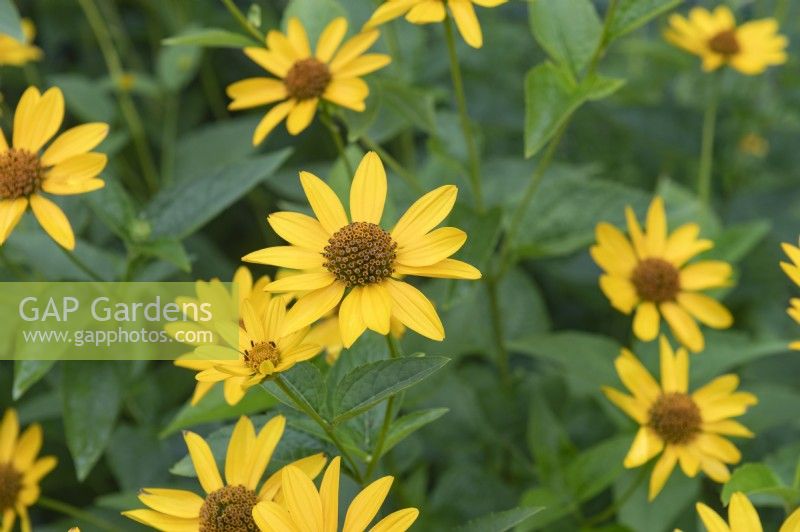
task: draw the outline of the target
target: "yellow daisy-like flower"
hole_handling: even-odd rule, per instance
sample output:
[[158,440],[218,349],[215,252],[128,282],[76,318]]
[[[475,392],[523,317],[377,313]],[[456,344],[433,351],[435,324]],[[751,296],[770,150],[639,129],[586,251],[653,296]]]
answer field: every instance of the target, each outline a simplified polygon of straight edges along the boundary
[[371,28],[405,15],[406,20],[414,24],[426,24],[443,22],[446,18],[448,9],[466,43],[474,48],[480,48],[483,44],[483,37],[481,27],[474,9],[474,5],[491,8],[504,4],[509,0],[386,0],[373,14],[364,27]]
[[[792,262],[781,261],[780,266],[790,279],[798,286],[800,286],[800,248],[796,246],[787,243],[783,243],[782,248]],[[786,312],[800,325],[800,298],[792,298],[790,301],[790,306]],[[789,344],[790,349],[800,350],[800,341],[795,341]]]
[[724,483],[731,477],[726,464],[737,464],[741,458],[740,451],[725,436],[753,437],[752,433],[745,427],[731,418],[743,414],[748,407],[757,403],[757,399],[753,394],[735,391],[739,383],[738,375],[730,374],[719,377],[692,393],[688,394],[689,362],[687,350],[680,348],[674,353],[665,337],[660,338],[660,362],[661,386],[651,375],[631,351],[624,349],[614,363],[620,378],[632,395],[628,395],[610,387],[602,387],[607,398],[639,424],[640,428],[624,461],[625,468],[640,467],[661,453],[652,472],[649,489],[649,500],[654,499],[661,490],[678,462],[686,476],[693,477],[701,470],[716,482]]
[[31,528],[27,508],[36,503],[40,494],[39,481],[57,465],[57,460],[54,456],[37,457],[41,449],[43,440],[43,431],[39,424],[30,425],[20,436],[18,415],[14,409],[7,409],[0,424],[0,532],[11,532],[17,516],[20,517],[22,532],[30,532]]
[[[191,491],[174,489],[146,488],[140,492],[139,500],[149,508],[122,512],[127,517],[154,529],[169,532],[228,532],[242,530],[257,530],[252,516],[254,508],[258,503],[280,499],[281,481],[280,471],[270,476],[262,485],[258,487],[274,452],[284,432],[286,420],[282,415],[272,418],[257,434],[249,418],[241,417],[234,428],[227,450],[224,471],[224,482],[208,443],[200,436],[191,432],[184,432],[184,438],[201,487],[205,493],[201,496]],[[326,459],[322,453],[293,462],[292,467],[308,478],[315,478],[325,466]]]
[[712,12],[700,7],[696,7],[690,10],[688,19],[675,13],[669,19],[670,28],[665,32],[665,38],[676,46],[700,57],[704,71],[713,71],[726,64],[747,75],[756,75],[765,71],[769,66],[782,64],[787,61],[786,48],[789,42],[785,36],[778,34],[778,22],[772,18],[750,21],[737,27],[733,12],[726,6],[719,6]]
[[384,335],[390,333],[392,317],[423,336],[436,340],[444,339],[444,328],[432,304],[422,292],[396,277],[404,275],[459,279],[479,279],[481,273],[469,264],[449,258],[463,246],[468,235],[453,227],[434,228],[446,218],[455,203],[458,188],[451,185],[442,186],[426,194],[411,206],[390,232],[380,227],[387,191],[386,172],[378,156],[371,151],[361,160],[352,183],[350,193],[350,218],[333,190],[319,178],[307,172],[301,172],[300,180],[316,219],[301,213],[281,212],[271,214],[267,220],[275,232],[292,245],[266,248],[244,256],[246,261],[305,271],[271,283],[266,288],[274,292],[306,291],[287,313],[284,323],[285,331],[293,331],[313,323],[329,313],[341,302],[338,315],[343,345],[349,348],[367,328]]
[[[722,517],[709,507],[701,502],[696,504],[697,511],[704,525],[708,532],[763,532],[760,519],[754,507],[747,497],[742,492],[736,492],[731,497],[728,509],[728,524]],[[800,532],[800,510],[795,510],[781,526],[779,532]]]
[[698,238],[700,230],[698,224],[688,223],[669,233],[662,199],[658,196],[652,200],[647,216],[646,229],[643,233],[631,207],[625,208],[630,241],[613,225],[603,222],[596,226],[597,244],[591,247],[590,252],[594,260],[604,271],[599,280],[600,287],[614,308],[626,314],[636,311],[633,321],[633,332],[642,341],[652,341],[659,335],[660,315],[664,317],[677,340],[694,352],[702,351],[706,342],[695,320],[715,329],[724,329],[732,326],[733,318],[729,311],[721,304],[700,291],[731,285],[731,265],[723,261],[711,260],[687,264],[694,256],[713,247],[712,241]]
[[[281,504],[269,501],[261,502],[256,505],[253,516],[261,532],[335,532],[338,528],[340,464],[340,457],[336,457],[331,462],[324,474],[319,491],[307,474],[290,464],[280,471],[284,496]],[[387,496],[394,478],[388,475],[372,483],[361,491],[354,499],[348,508],[342,529],[343,532],[363,532],[376,516]],[[403,532],[410,528],[419,515],[419,511],[414,508],[407,508],[392,513],[385,517],[370,529],[371,532]]]
[[35,36],[36,32],[33,22],[28,19],[23,19],[21,26],[24,37],[24,41],[19,41],[7,34],[0,34],[0,65],[7,65],[20,66],[32,61],[40,60],[42,56],[42,50],[31,44]]
[[273,29],[266,36],[266,48],[251,47],[243,49],[247,56],[278,79],[262,77],[245,79],[227,86],[227,94],[233,101],[228,105],[231,110],[245,109],[278,102],[264,117],[256,128],[253,138],[253,145],[259,145],[279,123],[286,118],[287,131],[294,136],[306,129],[313,119],[321,100],[355,111],[364,111],[369,89],[361,77],[390,64],[391,58],[384,54],[364,54],[380,36],[377,30],[361,33],[342,43],[348,27],[346,19],[340,17],[333,20],[323,31],[313,54],[306,31],[297,17],[289,20],[286,35]]
[[75,249],[75,239],[69,220],[55,203],[43,196],[42,192],[58,195],[73,195],[92,191],[104,187],[104,182],[96,177],[106,167],[107,155],[90,151],[103,141],[108,133],[108,124],[90,123],[74,127],[59,135],[42,154],[38,153],[60,128],[64,115],[64,99],[61,90],[54,87],[42,94],[34,87],[30,87],[22,95],[14,115],[12,147],[8,145],[4,134],[0,130],[0,245],[4,243],[16,226],[29,205],[44,230],[60,245],[67,249]]

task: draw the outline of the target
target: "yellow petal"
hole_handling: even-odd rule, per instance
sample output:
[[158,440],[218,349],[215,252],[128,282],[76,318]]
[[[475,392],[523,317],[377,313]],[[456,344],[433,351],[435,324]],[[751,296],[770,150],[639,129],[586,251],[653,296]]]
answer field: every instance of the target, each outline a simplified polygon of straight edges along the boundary
[[739,384],[739,377],[734,374],[729,374],[718,377],[695,391],[692,395],[693,399],[702,407],[703,405],[724,397],[735,391]]
[[734,444],[727,439],[715,434],[699,434],[695,441],[694,445],[704,454],[717,459],[725,463],[738,463],[741,459],[741,454]]
[[39,458],[28,470],[23,472],[23,484],[31,485],[37,483],[57,466],[58,460],[53,456],[44,456],[46,457]]
[[372,483],[362,490],[353,500],[348,509],[343,527],[343,532],[362,532],[376,516],[388,494],[393,481],[393,477],[387,476]]
[[265,532],[295,532],[299,530],[294,523],[291,516],[287,510],[281,506],[271,501],[262,501],[257,504],[253,510],[253,517],[260,531]]
[[16,148],[24,148],[28,149],[31,128],[30,124],[41,97],[39,90],[35,87],[28,87],[23,93],[19,101],[14,114],[12,146]]
[[640,427],[630,448],[623,462],[625,468],[633,468],[641,466],[660,453],[664,447],[664,442],[653,430],[648,427]]
[[343,300],[338,313],[339,319],[339,325],[342,341],[345,348],[349,348],[361,335],[366,329],[366,323],[363,317],[361,297],[363,288],[355,286]]
[[203,498],[192,492],[184,490],[170,489],[146,488],[139,494],[139,500],[153,510],[175,517],[190,519],[196,519],[200,514],[201,508],[204,502]]
[[361,300],[362,316],[365,324],[372,330],[382,335],[389,335],[390,327],[390,320],[392,308],[392,300],[387,289],[381,284],[374,284],[364,286],[361,291]]
[[163,513],[152,510],[141,509],[123,512],[122,515],[151,528],[158,530],[173,532],[196,532],[199,528],[199,518],[190,519],[186,519],[167,515]]
[[39,151],[42,147],[58,130],[63,120],[64,112],[64,99],[61,91],[57,86],[47,90],[38,100],[34,108],[25,115],[21,125],[23,129],[17,137],[17,129],[16,116],[15,118],[14,147],[25,149],[35,153]]
[[650,404],[643,401],[622,393],[617,390],[610,387],[605,386],[601,389],[608,399],[629,416],[641,425],[647,423]]
[[257,47],[248,47],[243,50],[248,57],[264,69],[278,77],[284,78],[292,66],[292,62],[280,53]]
[[224,486],[217,465],[210,448],[204,439],[195,433],[189,432],[184,432],[184,438],[192,461],[200,483],[205,492],[209,494]]
[[30,202],[33,213],[45,231],[61,246],[69,250],[73,250],[75,246],[75,238],[70,223],[60,207],[51,201],[38,194],[35,194],[30,197]]
[[322,96],[326,100],[338,105],[358,112],[363,112],[366,106],[364,101],[369,94],[369,87],[361,78],[350,78],[348,79],[334,79],[330,82]]
[[250,253],[241,259],[245,262],[254,263],[294,269],[305,270],[322,268],[324,259],[321,253],[308,249],[295,246],[275,246]]
[[376,30],[367,30],[353,37],[345,42],[333,58],[329,66],[331,71],[335,72],[370,48],[374,42],[378,39],[380,33]]
[[285,430],[286,420],[284,416],[279,415],[270,419],[259,432],[253,447],[254,450],[248,470],[248,478],[245,485],[250,489],[254,490],[260,481],[281,438]]
[[383,213],[387,192],[387,178],[384,166],[378,155],[374,152],[368,152],[362,159],[356,171],[350,190],[350,206],[351,218],[353,222],[367,222],[379,225]]
[[687,223],[675,230],[668,238],[665,247],[663,258],[679,268],[690,259],[696,255],[713,247],[713,242],[706,240],[698,240],[700,229],[699,225],[692,223]]
[[327,245],[330,235],[323,227],[318,220],[304,214],[289,212],[277,212],[269,215],[268,222],[272,228],[281,238],[294,245],[321,253]]
[[636,307],[636,311],[633,322],[633,330],[635,335],[642,341],[652,341],[657,337],[659,330],[660,319],[657,307],[652,301],[643,301]]
[[648,493],[648,500],[651,501],[659,494],[672,472],[677,462],[677,455],[672,447],[667,446],[655,466],[651,475]]
[[449,257],[458,251],[466,243],[467,236],[465,232],[459,229],[450,227],[443,227],[432,231],[425,235],[398,248],[397,255],[397,262],[404,265],[413,266],[426,266],[437,263]]
[[255,450],[254,446],[256,442],[255,430],[252,423],[248,417],[241,416],[234,427],[227,449],[225,465],[225,477],[227,485],[243,485],[247,482],[250,471],[248,470],[250,454]]
[[315,290],[327,287],[336,281],[336,277],[331,273],[327,271],[322,271],[318,272],[308,273],[288,276],[273,282],[267,285],[266,289],[271,292],[287,292]]
[[695,319],[708,326],[718,329],[723,329],[731,327],[733,323],[733,317],[728,309],[711,297],[702,294],[687,292],[678,293],[677,300],[678,304],[690,313]]
[[731,528],[731,532],[762,532],[762,526],[758,514],[749,499],[742,492],[735,492],[731,498],[729,508],[729,519]]
[[57,195],[73,195],[87,193],[103,188],[105,184],[104,180],[89,178],[91,179],[79,180],[68,179],[58,180],[49,179],[44,181],[42,185],[42,190],[47,193]]
[[635,251],[638,257],[641,259],[648,257],[648,253],[644,236],[643,236],[642,231],[632,207],[628,206],[625,211],[626,219],[628,227],[628,231]]
[[321,318],[333,309],[341,300],[344,293],[345,287],[344,283],[337,281],[328,286],[312,291],[300,298],[288,312],[284,321],[282,336],[285,336],[295,331],[303,328],[311,324]]
[[[595,234],[599,247],[604,248],[608,251],[608,256],[611,260],[611,269],[608,269],[609,273],[615,273],[622,277],[628,277],[636,266],[638,262],[633,248],[631,244],[621,231],[612,225],[601,221],[596,227]],[[606,267],[598,262],[599,266]]]
[[633,354],[633,353],[624,348],[621,355],[615,359],[615,366],[618,374],[622,382],[633,394],[637,399],[650,405],[656,400],[661,393],[661,390],[658,384],[649,372]]
[[53,180],[68,180],[79,181],[89,179],[98,175],[105,167],[107,163],[107,155],[100,153],[91,152],[76,155],[64,160],[56,165],[48,171],[45,178],[45,182]]
[[717,514],[714,510],[702,503],[696,503],[696,509],[701,520],[707,531],[708,532],[730,532],[730,530],[724,519]]
[[44,166],[53,166],[74,156],[89,152],[103,141],[107,136],[109,129],[108,124],[98,122],[85,124],[74,127],[59,135],[43,154],[41,161]]
[[792,512],[780,528],[779,532],[800,532],[800,508]]
[[742,424],[732,420],[722,420],[718,421],[704,423],[702,429],[707,432],[731,436],[745,437],[750,438],[754,437],[754,434]]
[[28,199],[23,197],[15,199],[6,199],[0,200],[0,245],[5,242],[22,217],[28,205]]
[[287,37],[292,45],[297,54],[299,59],[302,59],[310,57],[311,53],[309,41],[306,31],[299,19],[295,17],[291,17],[288,22],[287,29]]
[[448,216],[454,205],[457,194],[457,188],[453,185],[445,185],[426,194],[416,201],[403,215],[398,221],[391,233],[392,238],[401,246],[411,243],[422,237],[444,220]]
[[6,463],[10,461],[13,455],[19,430],[19,423],[17,414],[15,409],[7,409],[0,424],[0,463]]
[[694,319],[680,306],[672,301],[660,304],[659,308],[665,319],[669,325],[674,336],[691,351],[696,353],[702,351],[705,346],[703,335]]
[[663,201],[661,197],[656,196],[652,201],[648,210],[646,225],[646,239],[648,252],[652,255],[657,256],[663,256],[667,237],[667,224]]
[[319,37],[315,55],[318,60],[327,63],[331,60],[336,50],[341,43],[347,31],[348,25],[347,21],[345,17],[337,17],[327,25]]
[[341,458],[337,456],[333,458],[324,475],[321,483],[319,492],[322,504],[324,526],[320,532],[336,532],[338,528],[339,485],[340,477],[340,468]]
[[445,19],[446,15],[445,4],[440,0],[423,0],[411,9],[406,16],[406,20],[414,24],[425,24],[441,22]]
[[27,470],[34,462],[41,448],[43,439],[42,427],[38,424],[33,424],[26,429],[20,437],[16,445],[16,449],[13,455],[13,465],[16,470],[21,471]]
[[419,510],[415,508],[406,508],[392,513],[380,520],[369,532],[403,532],[409,529],[419,516]]
[[483,43],[482,31],[473,6],[470,0],[448,0],[448,6],[456,23],[460,33],[467,44],[474,48],[481,48]]
[[443,326],[435,309],[429,300],[417,289],[407,283],[388,278],[385,284],[392,299],[392,315],[409,328],[428,338],[439,341],[443,340],[445,335]]
[[721,483],[727,482],[730,478],[730,472],[726,465],[720,461],[704,454],[701,459],[701,468],[706,475],[716,482]]
[[609,300],[612,306],[625,314],[630,314],[633,309],[640,301],[634,285],[626,278],[609,275],[601,275],[599,279],[600,288]]
[[316,176],[308,172],[301,172],[300,177],[301,183],[312,209],[319,221],[328,233],[331,235],[349,223],[343,207],[339,199],[331,188],[326,183]]
[[278,30],[270,30],[266,36],[266,42],[268,49],[278,55],[285,61],[293,65],[300,57],[298,52],[292,44],[288,37]]
[[291,135],[297,135],[306,129],[312,121],[315,115],[319,102],[319,98],[309,98],[311,99],[301,100],[295,105],[290,112],[287,119],[287,129]]
[[730,278],[732,274],[732,268],[729,263],[722,261],[702,261],[687,266],[680,271],[680,285],[683,290],[691,291],[722,287],[730,285]]
[[281,477],[282,491],[285,497],[286,507],[295,522],[301,530],[315,532],[323,529],[323,522],[322,503],[316,488],[307,475],[291,464],[283,468]]
[[434,278],[455,279],[473,280],[481,278],[481,272],[476,268],[464,262],[453,259],[445,259],[437,263],[426,266],[409,266],[397,264],[395,268],[395,273],[402,275],[410,275]]
[[295,100],[290,99],[271,108],[264,116],[255,129],[252,142],[254,146],[259,145],[274,129],[283,119],[287,117],[295,105]]
[[249,78],[233,83],[226,88],[227,95],[233,100],[228,106],[228,110],[236,110],[245,109],[268,104],[286,99],[288,94],[285,84],[281,81],[270,78]]
[[377,8],[365,25],[365,29],[370,29],[401,16],[405,14],[415,5],[423,0],[394,0],[384,2]]
[[344,65],[337,71],[333,73],[336,78],[340,80],[354,78],[368,74],[383,68],[391,63],[391,56],[384,54],[365,54],[355,59]]

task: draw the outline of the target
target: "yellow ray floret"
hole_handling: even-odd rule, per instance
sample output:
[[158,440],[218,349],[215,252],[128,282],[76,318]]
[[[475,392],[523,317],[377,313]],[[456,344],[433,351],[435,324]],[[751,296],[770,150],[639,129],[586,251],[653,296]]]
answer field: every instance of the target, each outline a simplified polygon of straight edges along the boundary
[[20,66],[32,61],[40,60],[42,56],[42,51],[37,47],[31,44],[35,36],[36,31],[33,22],[28,19],[23,19],[21,24],[24,41],[19,41],[7,34],[0,34],[0,65],[7,65]]
[[387,191],[386,172],[378,156],[371,152],[362,159],[351,185],[349,218],[337,195],[325,182],[310,173],[301,172],[300,181],[316,218],[293,212],[278,212],[269,216],[268,221],[275,232],[291,245],[266,248],[244,256],[243,261],[301,270],[302,274],[286,277],[268,284],[267,290],[280,293],[305,292],[286,314],[283,324],[285,334],[303,328],[325,316],[339,305],[338,318],[343,345],[348,348],[367,328],[385,335],[390,332],[392,317],[407,327],[431,339],[444,339],[444,328],[433,305],[421,291],[398,277],[407,275],[457,279],[479,279],[481,273],[470,265],[451,258],[465,243],[467,234],[453,227],[435,228],[448,216],[456,200],[457,188],[451,185],[443,186],[426,194],[411,206],[390,232],[380,227]]
[[731,282],[732,268],[727,262],[715,260],[688,262],[696,255],[713,247],[711,240],[699,239],[700,228],[697,224],[687,223],[669,234],[663,200],[657,196],[650,204],[644,231],[639,224],[631,207],[626,208],[629,238],[613,225],[603,222],[596,226],[597,243],[590,248],[591,257],[604,271],[599,280],[600,287],[614,308],[626,314],[634,312],[633,331],[638,338],[644,341],[652,341],[658,336],[661,316],[665,319],[675,337],[693,352],[703,351],[705,344],[704,337],[696,321],[718,330],[732,326],[733,318],[727,308],[702,291],[728,286]]
[[603,391],[609,400],[637,422],[640,426],[624,462],[626,468],[639,468],[660,454],[651,476],[649,488],[649,500],[655,499],[678,463],[686,476],[693,477],[701,470],[715,482],[724,483],[730,476],[727,464],[737,464],[741,458],[740,452],[725,436],[752,437],[752,433],[745,427],[732,419],[745,413],[748,407],[757,403],[756,397],[749,393],[736,391],[739,383],[738,376],[731,374],[720,377],[689,394],[689,360],[687,351],[680,347],[675,353],[663,335],[660,340],[660,384],[655,380],[633,353],[624,348],[615,362],[617,373],[631,395],[604,386]]
[[[798,286],[800,286],[800,248],[791,244],[785,243],[781,246],[791,262],[781,261],[780,266],[789,278]],[[792,298],[790,301],[790,306],[786,312],[800,325],[800,298]],[[800,341],[795,341],[790,344],[790,348],[800,351]]]
[[[702,522],[707,531],[712,532],[763,532],[763,528],[758,514],[746,495],[740,492],[734,492],[731,497],[728,508],[728,522],[708,506],[702,503],[697,503],[696,508]],[[779,532],[800,532],[800,510],[794,510],[780,527]]]
[[737,27],[733,12],[726,6],[718,6],[713,12],[700,7],[693,8],[689,13],[688,18],[677,14],[672,15],[669,20],[669,28],[665,33],[665,38],[675,45],[701,58],[703,69],[707,71],[715,70],[724,65],[729,65],[745,75],[756,75],[762,73],[770,66],[784,64],[787,60],[786,48],[789,42],[785,36],[778,34],[778,22],[771,18],[749,21]]
[[228,109],[237,110],[275,104],[257,126],[253,136],[253,145],[259,145],[284,118],[288,132],[296,136],[308,127],[322,101],[356,111],[364,111],[369,89],[361,77],[389,65],[391,59],[388,55],[366,53],[379,37],[379,32],[375,30],[360,33],[342,43],[349,27],[345,18],[336,18],[324,29],[313,53],[305,28],[297,18],[290,18],[285,34],[276,30],[269,31],[266,38],[266,48],[249,47],[243,50],[248,57],[275,77],[257,77],[235,82],[227,87],[227,94],[232,100]]

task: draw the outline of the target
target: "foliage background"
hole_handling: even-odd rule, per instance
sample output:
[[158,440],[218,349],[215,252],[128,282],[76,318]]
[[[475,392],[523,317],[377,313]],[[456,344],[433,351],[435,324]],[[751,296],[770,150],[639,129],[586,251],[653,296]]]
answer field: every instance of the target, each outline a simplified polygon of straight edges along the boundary
[[[800,130],[799,5],[782,0],[730,1],[741,19],[778,15],[791,43],[789,63],[754,78],[723,72],[712,209],[701,204],[694,195],[702,111],[709,82],[694,58],[669,46],[661,37],[663,15],[612,42],[599,67],[618,91],[579,107],[510,247],[518,261],[499,282],[503,343],[512,354],[510,380],[498,377],[496,344],[485,283],[429,282],[449,336],[439,344],[408,333],[402,348],[452,358],[440,372],[406,393],[403,413],[422,412],[419,429],[389,452],[383,467],[397,477],[392,504],[420,506],[419,530],[448,530],[485,515],[521,506],[546,508],[523,522],[521,529],[631,531],[699,530],[693,504],[700,499],[719,509],[720,486],[675,473],[656,502],[647,505],[643,486],[616,508],[641,471],[625,471],[621,464],[635,428],[598,392],[601,385],[618,383],[612,363],[621,346],[630,344],[629,319],[612,310],[596,285],[599,272],[587,253],[597,221],[623,222],[623,205],[633,204],[641,217],[654,190],[665,198],[671,226],[694,219],[717,244],[711,255],[735,262],[737,284],[723,296],[737,318],[733,330],[707,333],[707,352],[692,357],[692,384],[734,370],[761,401],[742,420],[759,437],[741,442],[747,478],[759,480],[757,501],[767,530],[777,529],[784,507],[800,503],[797,465],[800,454],[798,359],[784,347],[797,331],[783,310],[793,289],[778,268],[781,241],[795,241],[800,223],[797,138]],[[349,178],[325,129],[318,123],[299,137],[289,137],[281,125],[259,150],[249,144],[259,112],[227,113],[224,85],[259,72],[236,48],[164,45],[164,39],[208,27],[242,33],[223,7],[212,0],[103,0],[96,3],[121,59],[123,76],[109,70],[80,3],[70,0],[27,0],[17,3],[21,13],[35,21],[45,60],[25,69],[5,68],[0,72],[4,100],[13,105],[28,83],[62,87],[72,121],[109,121],[113,133],[101,148],[110,155],[106,189],[62,202],[80,237],[76,253],[107,279],[160,280],[229,279],[243,254],[278,242],[264,222],[268,211],[304,208],[296,174],[302,168],[326,177],[344,198]],[[545,108],[559,114],[563,102],[526,84],[527,73],[547,60],[540,31],[528,24],[529,3],[515,0],[498,9],[478,9],[486,44],[479,51],[459,46],[471,114],[480,137],[488,211],[474,212],[463,168],[466,154],[454,109],[442,28],[393,23],[377,47],[387,52],[393,40],[400,52],[389,68],[368,78],[373,91],[365,114],[347,114],[351,160],[357,163],[366,137],[382,145],[419,178],[425,190],[454,181],[460,188],[459,202],[449,224],[464,228],[471,238],[460,256],[486,271],[538,159],[523,157]],[[259,387],[233,409],[216,393],[191,410],[192,373],[164,363],[0,363],[0,406],[17,405],[24,423],[43,422],[47,452],[59,455],[60,467],[43,482],[43,492],[109,519],[121,530],[139,529],[117,513],[138,506],[134,496],[142,486],[191,486],[193,481],[169,473],[189,474],[179,431],[189,427],[204,434],[227,429],[239,414],[281,410],[290,416],[290,431],[279,449],[280,461],[330,447],[298,416]],[[3,267],[3,279],[85,280],[28,216],[2,251],[20,269]],[[368,0],[258,0],[262,29],[277,27],[289,12],[319,31],[329,17],[345,12],[354,28],[366,20],[376,5]],[[569,36],[563,61],[572,61],[570,44],[591,40],[591,26],[574,13],[589,0],[565,0],[562,8],[536,7]],[[380,338],[366,336],[340,359],[347,365],[385,355]],[[400,213],[417,193],[390,171],[390,213]],[[367,442],[380,423],[381,408],[359,417],[352,430]],[[35,530],[63,531],[72,522],[40,508]],[[142,132],[132,131],[119,103],[130,98],[141,116]],[[680,1],[632,0],[646,14],[668,11]],[[769,142],[766,155],[744,149],[741,140],[752,133]],[[651,367],[656,359],[653,346],[633,345]],[[137,151],[137,134],[152,154],[152,170]],[[591,4],[601,18],[608,2],[597,0]],[[525,512],[500,514],[512,524]],[[471,529],[488,530],[488,521],[478,522]]]

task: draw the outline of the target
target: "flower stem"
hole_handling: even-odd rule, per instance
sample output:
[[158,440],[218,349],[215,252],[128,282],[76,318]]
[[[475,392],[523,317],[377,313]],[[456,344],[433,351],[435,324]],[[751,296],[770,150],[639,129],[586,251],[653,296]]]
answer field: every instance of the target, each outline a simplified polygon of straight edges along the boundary
[[498,369],[500,378],[504,385],[510,388],[511,384],[510,370],[509,353],[505,345],[505,336],[499,302],[499,297],[496,278],[487,277],[486,281],[486,285],[489,297],[491,322],[493,338],[495,343]]
[[71,262],[81,271],[94,281],[101,282],[105,281],[101,275],[96,272],[91,268],[77,256],[74,252],[63,247],[59,245],[58,246]]
[[124,71],[120,57],[115,48],[108,28],[94,1],[95,0],[78,0],[91,27],[99,46],[113,83],[120,108],[127,124],[142,168],[145,182],[152,193],[158,189],[158,172],[153,155],[149,146],[144,127],[140,116],[129,92],[121,86]]
[[242,28],[255,38],[262,44],[265,40],[265,35],[250,23],[247,18],[232,0],[221,0],[223,4]]
[[713,165],[713,155],[718,104],[718,87],[717,76],[715,75],[710,88],[703,119],[701,149],[698,177],[698,195],[701,201],[704,205],[708,205],[710,201]]
[[637,490],[647,476],[648,468],[641,467],[636,479],[629,485],[625,492],[604,510],[592,516],[584,522],[584,527],[592,527],[605,521],[614,516],[619,509],[624,505]]
[[462,73],[457,54],[453,25],[448,14],[444,21],[444,26],[450,64],[451,76],[460,118],[460,122],[469,157],[469,176],[472,189],[475,199],[476,208],[480,211],[484,211],[484,205],[481,180],[480,158],[474,136],[468,111]]
[[106,520],[67,503],[49,498],[41,495],[37,501],[37,505],[84,522],[90,524],[98,529],[110,532],[118,531],[118,527]]
[[360,141],[363,148],[376,152],[384,163],[393,171],[406,181],[408,185],[412,187],[417,192],[421,193],[423,189],[422,185],[416,175],[416,174],[405,169],[403,165],[377,143],[367,136],[361,136]]
[[[363,484],[369,482],[380,460],[394,415],[394,410],[395,396],[391,396],[387,401],[382,426],[371,454],[370,460],[363,480]],[[400,357],[398,350],[390,333],[385,336],[389,349],[390,357],[395,358]]]
[[351,181],[354,176],[354,171],[347,156],[345,144],[343,140],[343,136],[342,132],[335,122],[332,115],[327,107],[321,107],[320,119],[328,130],[335,145],[340,158],[342,159],[348,173],[348,177]]
[[278,375],[275,379],[275,382],[282,391],[291,399],[294,404],[320,426],[341,453],[345,461],[348,465],[356,481],[363,484],[363,479],[355,461],[345,447],[341,442],[335,432],[335,429],[314,410],[303,403],[285,382],[282,376]]

